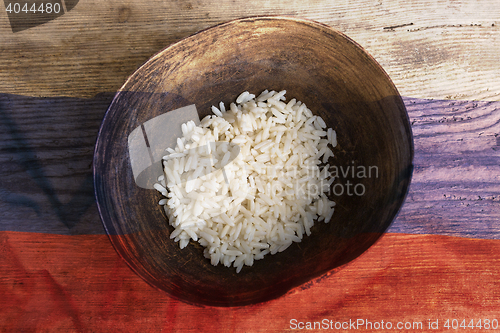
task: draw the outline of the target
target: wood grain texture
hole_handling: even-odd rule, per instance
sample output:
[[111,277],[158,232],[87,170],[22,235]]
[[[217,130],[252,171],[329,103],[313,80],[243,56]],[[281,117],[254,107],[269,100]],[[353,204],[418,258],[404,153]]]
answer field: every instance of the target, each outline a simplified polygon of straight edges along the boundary
[[0,81],[5,83],[0,92],[32,96],[64,96],[91,97],[101,92],[116,91],[130,74],[152,55],[168,45],[199,30],[229,20],[246,16],[278,14],[302,17],[328,24],[353,38],[378,60],[391,76],[402,95],[423,98],[482,100],[500,100],[500,68],[497,64],[500,52],[500,8],[495,0],[463,1],[433,1],[371,0],[339,1],[319,0],[306,2],[296,1],[281,3],[266,1],[253,2],[224,0],[216,3],[208,1],[149,1],[135,0],[104,2],[91,0],[79,2],[72,11],[49,23],[14,34],[10,29],[6,13],[0,13]]
[[20,230],[28,232],[41,232],[71,234],[100,234],[105,231],[99,221],[95,204],[91,167],[95,141],[102,118],[114,94],[100,94],[91,99],[84,99],[64,97],[54,98],[41,98],[4,94],[0,94],[0,173],[2,177],[0,184],[0,230]]
[[[485,238],[499,238],[498,160],[500,104],[479,101],[500,101],[500,7],[497,0],[362,0],[262,1],[152,0],[121,0],[113,1],[81,0],[71,12],[49,23],[13,34],[2,4],[0,14],[0,272],[0,331],[51,331],[62,330],[113,331],[124,329],[194,332],[209,328],[231,331],[286,331],[291,318],[307,320],[346,320],[356,316],[376,320],[419,320],[453,318],[496,318],[499,307],[499,241]],[[208,308],[201,309],[174,301],[147,285],[120,260],[106,236],[98,234],[103,232],[90,185],[92,151],[99,124],[113,94],[134,71],[152,55],[168,45],[199,30],[231,19],[258,14],[278,14],[309,18],[328,24],[350,36],[375,57],[389,74],[405,99],[415,137],[415,173],[406,203],[387,234],[367,253],[345,269],[342,274],[324,278],[321,287],[314,285],[262,307],[239,309],[233,312]],[[451,235],[484,239],[467,239],[444,236],[396,234],[395,232]]]
[[[290,321],[310,322],[326,320],[340,323],[358,318],[375,322],[421,322],[426,326],[428,319],[439,320],[441,329],[446,319],[497,319],[500,305],[500,284],[497,273],[500,269],[500,241],[457,238],[447,236],[386,234],[366,253],[350,264],[280,298],[266,303],[237,308],[198,307],[176,301],[143,282],[117,255],[105,235],[71,236],[8,232],[0,232],[0,272],[9,271],[9,275],[0,279],[0,330],[7,332],[37,331],[64,332],[201,332],[292,332]],[[361,326],[345,332],[374,332]],[[429,332],[423,327],[404,332]],[[487,330],[464,330],[460,332],[474,332]]]
[[[89,99],[69,98],[40,98],[4,94],[0,96],[0,207],[2,214],[0,221],[0,230],[24,231],[66,234],[98,234],[104,231],[96,210],[91,179],[91,166],[93,147],[101,120],[114,95],[110,94],[99,95]],[[498,222],[500,218],[500,160],[500,102],[490,102],[431,100],[404,98],[405,104],[409,114],[415,143],[414,174],[407,199],[397,218],[390,227],[389,232],[414,233],[432,233],[467,237],[500,238]],[[79,134],[74,137],[68,137],[67,132]],[[51,115],[47,119],[36,115]]]
[[497,223],[500,219],[500,102],[454,101],[440,101],[405,98],[405,103],[411,120],[415,146],[414,173],[409,193],[403,208],[397,219],[389,230],[392,232],[442,234],[459,236],[500,239],[500,227]]

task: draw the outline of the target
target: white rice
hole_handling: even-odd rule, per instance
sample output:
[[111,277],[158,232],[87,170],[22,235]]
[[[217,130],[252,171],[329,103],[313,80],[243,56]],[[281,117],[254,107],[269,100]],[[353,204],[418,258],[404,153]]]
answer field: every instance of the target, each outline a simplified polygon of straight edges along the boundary
[[[170,236],[184,249],[191,239],[205,247],[204,254],[215,265],[234,266],[239,273],[244,265],[252,266],[254,261],[261,259],[266,255],[284,251],[294,242],[300,242],[304,235],[310,235],[315,220],[327,223],[332,219],[335,203],[325,195],[333,181],[327,165],[322,167],[334,154],[330,148],[338,145],[334,129],[327,128],[324,120],[312,113],[305,104],[293,99],[285,103],[285,90],[278,92],[265,90],[257,97],[245,90],[227,110],[223,103],[211,108],[215,116],[206,116],[198,127],[191,121],[182,125],[183,137],[178,139],[176,149],[167,149],[168,154],[163,159],[164,173],[154,187],[166,197],[158,203],[163,206],[171,224],[175,229]],[[233,150],[237,144],[240,149],[239,153]],[[229,143],[216,145],[221,142]]]

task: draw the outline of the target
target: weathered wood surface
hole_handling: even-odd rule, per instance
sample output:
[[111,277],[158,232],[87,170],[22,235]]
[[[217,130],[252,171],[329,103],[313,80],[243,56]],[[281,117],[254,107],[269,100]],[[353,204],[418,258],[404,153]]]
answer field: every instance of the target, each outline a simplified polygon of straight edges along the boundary
[[12,34],[6,12],[0,13],[0,72],[1,92],[30,96],[58,96],[91,97],[102,92],[115,91],[133,71],[152,55],[164,47],[197,31],[228,20],[250,15],[290,15],[316,20],[330,25],[345,33],[367,49],[381,64],[391,76],[402,95],[421,98],[476,100],[500,100],[500,7],[496,0],[458,1],[351,0],[333,1],[325,0],[284,2],[268,1],[150,1],[135,0],[106,2],[94,0],[81,0],[75,8],[60,18],[40,26]]
[[[227,20],[250,15],[280,14],[304,17],[328,24],[347,34],[367,49],[388,72],[403,96],[425,99],[405,99],[414,129],[416,150],[414,179],[407,202],[397,221],[405,221],[405,226],[394,224],[391,230],[406,232],[437,232],[435,222],[448,234],[457,234],[456,222],[475,221],[466,234],[479,237],[498,236],[498,170],[499,119],[498,104],[483,102],[487,100],[500,100],[500,69],[498,65],[500,46],[500,9],[495,0],[461,2],[447,1],[344,1],[333,3],[326,1],[296,2],[285,4],[273,2],[228,2],[144,1],[101,2],[80,1],[73,10],[49,23],[16,33],[11,32],[6,13],[0,14],[0,60],[2,191],[2,230],[14,225],[20,230],[38,230],[42,226],[46,232],[93,233],[102,231],[100,225],[91,226],[96,218],[92,194],[90,167],[93,145],[100,121],[115,91],[135,69],[160,49],[199,30]],[[19,221],[20,215],[30,218]],[[88,222],[76,224],[82,219]]]
[[[109,92],[88,99],[74,98],[40,98],[0,94],[0,210],[2,214],[0,221],[0,230],[72,234],[98,234],[104,232],[98,216],[93,193],[91,168],[93,148],[101,120],[113,96]],[[411,122],[415,145],[414,174],[405,204],[389,231],[404,233],[427,233],[471,237],[500,239],[500,121],[500,102],[432,100],[404,98]]]
[[91,167],[94,147],[99,127],[107,107],[111,101],[113,94],[100,94],[91,99],[81,99],[69,97],[47,98],[30,97],[6,94],[0,94],[0,178],[0,230],[73,234],[104,233],[97,211],[94,197]]
[[[414,0],[268,1],[159,1],[126,0],[114,1],[81,0],[74,9],[52,22],[13,34],[2,4],[0,14],[0,294],[4,304],[0,308],[0,327],[5,331],[69,331],[164,330],[169,331],[210,330],[285,331],[291,318],[313,321],[325,318],[343,321],[356,318],[422,321],[451,318],[496,318],[499,309],[498,252],[500,205],[500,7],[497,0]],[[389,74],[404,98],[410,116],[415,142],[415,171],[406,202],[387,235],[366,253],[343,270],[273,303],[235,310],[201,309],[177,302],[145,284],[120,260],[105,236],[96,210],[91,179],[91,166],[93,147],[101,119],[114,93],[134,70],[160,49],[197,31],[228,20],[245,16],[270,14],[299,16],[328,24],[347,34],[375,57]]]
[[500,239],[500,227],[498,223],[500,219],[500,102],[428,100],[405,98],[405,103],[411,119],[415,147],[414,172],[411,186],[404,206],[397,219],[390,228],[390,232],[441,234],[459,236]]

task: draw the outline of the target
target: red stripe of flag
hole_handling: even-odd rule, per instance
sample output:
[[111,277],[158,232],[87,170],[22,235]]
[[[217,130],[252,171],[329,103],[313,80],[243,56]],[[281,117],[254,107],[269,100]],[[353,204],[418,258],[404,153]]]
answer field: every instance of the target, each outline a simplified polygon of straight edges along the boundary
[[0,331],[143,331],[211,331],[222,328],[232,331],[288,331],[298,322],[311,322],[332,323],[360,319],[376,322],[382,320],[396,322],[417,321],[427,325],[429,319],[440,320],[440,327],[447,318],[475,319],[500,317],[500,283],[498,277],[500,269],[500,240],[468,239],[434,235],[386,234],[371,248],[359,258],[343,267],[274,301],[240,308],[218,308],[193,306],[172,299],[166,294],[151,287],[132,272],[116,253],[106,235],[72,236],[15,232],[0,232],[0,297],[1,301]]

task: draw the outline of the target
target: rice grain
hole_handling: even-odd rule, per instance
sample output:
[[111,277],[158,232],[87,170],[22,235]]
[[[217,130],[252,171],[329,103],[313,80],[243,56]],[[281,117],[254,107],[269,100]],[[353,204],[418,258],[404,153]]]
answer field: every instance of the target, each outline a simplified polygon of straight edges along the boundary
[[[205,247],[204,255],[214,266],[221,264],[227,267],[234,266],[239,273],[243,266],[252,266],[255,260],[263,259],[265,255],[285,251],[295,242],[300,242],[305,234],[310,236],[315,221],[329,222],[333,216],[335,203],[325,195],[333,181],[326,165],[320,170],[320,166],[334,156],[332,149],[337,145],[336,133],[319,117],[314,115],[305,104],[295,99],[286,102],[284,90],[279,92],[265,90],[257,97],[247,91],[240,94],[227,110],[223,102],[210,108],[214,115],[205,117],[197,127],[192,121],[183,124],[181,128],[183,137],[177,139],[176,149],[168,148],[163,160],[164,174],[154,186],[165,197],[158,202],[163,207],[174,230],[170,236],[182,249],[192,240]],[[240,149],[236,158],[231,145]]]

